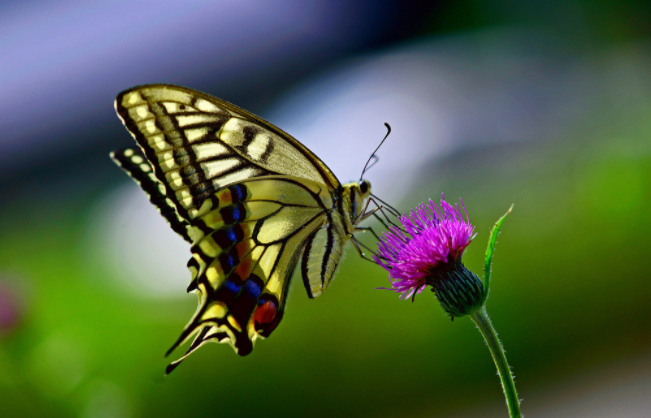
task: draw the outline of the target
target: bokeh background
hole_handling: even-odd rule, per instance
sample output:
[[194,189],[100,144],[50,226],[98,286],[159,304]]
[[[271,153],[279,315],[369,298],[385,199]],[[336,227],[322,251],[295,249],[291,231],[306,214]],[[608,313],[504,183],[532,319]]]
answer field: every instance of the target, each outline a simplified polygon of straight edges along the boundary
[[309,301],[301,284],[294,284],[282,325],[246,358],[237,357],[227,345],[207,345],[166,378],[164,354],[196,308],[195,296],[186,294],[188,249],[159,216],[136,185],[107,158],[110,150],[133,143],[113,111],[112,100],[120,90],[143,83],[173,83],[195,88],[236,103],[286,130],[316,152],[343,181],[357,179],[366,159],[385,133],[384,122],[391,123],[394,131],[379,153],[380,162],[366,174],[377,194],[402,210],[443,193],[450,201],[462,198],[479,234],[465,256],[466,264],[479,273],[489,229],[512,202],[516,206],[498,241],[488,308],[505,345],[516,376],[524,413],[530,417],[647,417],[651,415],[651,243],[651,2],[630,0],[474,1],[308,0],[194,2],[149,1],[81,2],[3,1],[0,14],[0,417],[83,417],[244,416],[503,417],[507,415],[494,366],[478,332],[466,318],[451,323],[428,292],[411,303],[376,288],[388,285],[386,272],[349,251],[332,286],[322,297]]

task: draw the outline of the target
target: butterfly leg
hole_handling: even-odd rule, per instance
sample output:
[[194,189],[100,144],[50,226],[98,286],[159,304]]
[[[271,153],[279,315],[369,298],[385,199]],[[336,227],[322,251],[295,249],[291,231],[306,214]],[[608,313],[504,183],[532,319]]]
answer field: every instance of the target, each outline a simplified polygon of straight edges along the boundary
[[355,237],[351,235],[350,237],[353,244],[361,258],[362,258],[375,264],[377,264],[374,260],[370,258],[365,255],[360,247],[362,247],[367,250],[371,252],[374,255],[376,255],[374,251],[370,248],[356,239]]
[[[373,200],[373,202],[377,207],[372,211],[368,212],[370,216],[374,216],[386,229],[390,229],[387,223],[396,228],[404,232],[403,228],[396,224],[390,219],[389,215],[393,215],[395,217],[399,217],[399,213],[395,212],[395,209],[382,205],[378,204],[374,199],[375,198],[370,198],[369,201]],[[376,212],[381,212],[384,217],[384,221]],[[386,213],[389,212],[389,214]]]
[[370,231],[377,240],[380,241],[381,239],[379,236],[372,227],[355,227],[355,231]]
[[[385,210],[398,219],[400,217],[400,213],[396,209],[391,206],[387,204],[382,200],[373,195],[365,202],[367,203],[363,212],[363,220],[377,211],[381,211],[387,220],[389,219],[387,214],[386,214]],[[367,212],[367,209],[371,202],[377,207],[374,210]]]
[[398,217],[400,216],[400,212],[392,206],[390,205],[386,202],[375,195],[371,193],[371,199],[379,201],[383,205],[378,205],[377,202],[373,202],[378,206],[382,206],[388,209],[392,215]]
[[372,199],[368,199],[362,211],[360,216],[358,218],[355,223],[359,223],[373,215],[374,213],[380,209],[380,206],[375,201],[373,202],[376,206],[376,208],[368,212],[368,208],[370,204]]

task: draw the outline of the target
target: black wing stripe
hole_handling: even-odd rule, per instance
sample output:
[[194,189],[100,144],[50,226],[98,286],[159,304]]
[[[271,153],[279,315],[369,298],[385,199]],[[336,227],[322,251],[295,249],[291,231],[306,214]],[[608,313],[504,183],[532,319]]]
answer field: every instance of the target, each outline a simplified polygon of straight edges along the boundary
[[336,231],[331,219],[328,219],[329,222],[319,228],[310,235],[301,256],[301,272],[304,285],[307,293],[310,298],[314,298],[320,295],[328,286],[333,277],[336,267],[341,256],[341,241],[340,234]]
[[189,223],[180,217],[176,209],[167,197],[165,193],[165,186],[159,182],[153,174],[153,170],[149,165],[143,152],[137,147],[116,150],[111,154],[111,158],[115,161],[118,166],[128,173],[145,192],[151,202],[170,225],[173,230],[183,237],[186,241],[191,243],[193,241],[188,234]]
[[[277,127],[253,114],[232,104],[204,93],[183,87],[163,84],[149,84],[135,87],[124,91],[119,94],[116,101],[116,108],[123,121],[138,141],[142,140],[146,141],[145,135],[150,136],[163,133],[168,130],[173,130],[175,123],[179,130],[184,130],[196,128],[204,128],[208,125],[215,124],[215,128],[219,128],[231,118],[236,118],[260,128],[280,138],[305,157],[313,170],[317,172],[321,180],[333,189],[338,189],[341,185],[334,175],[321,160],[302,144]],[[267,154],[263,154],[267,159],[275,146],[271,141]],[[156,125],[156,129],[146,129],[152,122]],[[265,158],[255,158],[261,162],[266,163]]]
[[314,240],[314,237],[319,230],[315,230],[308,238],[304,249],[301,256],[301,274],[303,281],[303,283],[309,298],[314,298],[311,289],[311,285],[309,279],[309,271],[308,266],[310,254],[311,254]]
[[334,244],[334,238],[332,230],[331,224],[326,225],[327,243],[321,261],[321,281],[323,286],[325,286],[326,270],[327,272],[328,263]]
[[[240,154],[230,145],[220,141],[215,135],[232,116],[226,112],[215,113],[210,116],[220,120],[216,122],[189,124],[180,127],[176,117],[168,114],[164,106],[157,103],[148,102],[148,109],[156,116],[140,120],[136,123],[128,114],[129,109],[118,106],[118,110],[125,124],[134,135],[137,141],[143,148],[148,159],[154,168],[154,174],[159,181],[168,186],[168,196],[173,202],[177,213],[185,220],[191,220],[189,210],[199,208],[205,199],[219,188],[237,179],[237,172],[242,169],[242,177],[260,176],[271,173]],[[198,156],[196,146],[203,145],[217,144],[224,149],[223,153],[211,156]],[[189,141],[186,131],[194,128],[205,128],[206,132],[198,141]],[[148,138],[164,135],[164,149],[154,146]],[[147,121],[152,122],[157,129],[155,133],[147,134],[144,127]],[[223,160],[227,168],[220,172],[218,162]],[[190,193],[190,198],[181,194],[182,189]],[[188,112],[188,116],[204,114],[198,112]],[[246,136],[252,141],[254,132]],[[203,164],[212,166],[209,171]],[[118,103],[121,103],[121,94],[118,98]],[[233,161],[241,162],[233,166]]]

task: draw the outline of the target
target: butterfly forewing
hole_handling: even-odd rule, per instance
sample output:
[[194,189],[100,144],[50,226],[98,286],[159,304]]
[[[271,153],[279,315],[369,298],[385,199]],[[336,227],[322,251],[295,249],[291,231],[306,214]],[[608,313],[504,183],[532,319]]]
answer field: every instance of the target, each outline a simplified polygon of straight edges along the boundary
[[334,189],[340,184],[321,161],[302,145],[285,133],[256,117],[228,103],[207,95],[184,88],[164,85],[141,86],[121,93],[116,100],[116,110],[148,158],[158,179],[169,186],[168,197],[176,204],[179,214],[190,220],[203,201],[212,193],[221,187],[251,177],[275,174],[287,174],[323,183]]
[[126,148],[113,151],[110,155],[114,162],[129,174],[143,190],[147,195],[151,203],[156,207],[159,212],[168,222],[173,230],[183,237],[188,242],[192,243],[188,221],[181,217],[177,211],[175,203],[170,200],[167,196],[166,186],[155,177],[153,169],[140,149],[136,148]]

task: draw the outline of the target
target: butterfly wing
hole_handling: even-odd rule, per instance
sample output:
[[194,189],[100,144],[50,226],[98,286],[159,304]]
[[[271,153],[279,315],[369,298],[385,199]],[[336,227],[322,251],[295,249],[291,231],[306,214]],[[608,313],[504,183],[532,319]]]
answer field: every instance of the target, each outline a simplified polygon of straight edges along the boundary
[[280,174],[289,175],[321,183],[334,190],[340,188],[340,183],[324,163],[302,144],[275,126],[236,106],[206,94],[186,88],[169,85],[145,85],[126,90],[118,95],[115,102],[116,110],[124,124],[134,137],[151,165],[155,176],[166,188],[166,196],[173,202],[180,217],[190,221],[205,199],[221,187],[252,177]]
[[301,255],[301,259],[300,270],[307,293],[310,298],[315,298],[321,295],[328,286],[333,277],[343,252],[344,247],[349,238],[344,232],[342,228],[343,223],[339,220],[339,216],[338,212],[330,212],[326,222],[309,236]]
[[312,181],[289,176],[274,176],[249,179],[223,188],[205,200],[191,224],[196,241],[191,249],[192,257],[188,265],[193,277],[188,289],[199,294],[199,307],[170,352],[193,335],[197,334],[187,353],[168,367],[168,374],[188,355],[206,342],[213,341],[230,343],[239,355],[249,354],[257,337],[267,338],[278,324],[282,316],[291,275],[307,242],[313,239],[328,221],[327,208],[332,207],[332,196],[324,186]]
[[140,148],[136,147],[131,147],[113,151],[110,155],[114,162],[131,176],[147,195],[150,201],[167,221],[173,230],[183,237],[187,242],[192,243],[192,239],[189,235],[191,231],[189,222],[181,217],[176,209],[175,203],[166,196],[166,188],[154,175],[153,168]]
[[268,337],[281,320],[292,272],[299,261],[305,286],[310,297],[319,296],[331,280],[348,237],[343,219],[346,211],[341,204],[342,186],[323,162],[298,141],[276,127],[252,114],[229,103],[197,91],[170,85],[146,85],[123,91],[116,99],[117,113],[140,147],[113,152],[112,158],[138,182],[175,231],[192,243],[192,257],[188,264],[193,277],[188,290],[199,294],[199,307],[170,352],[196,334],[185,356],[170,365],[168,374],[189,354],[207,341],[228,342],[241,356],[250,353],[256,337]]

